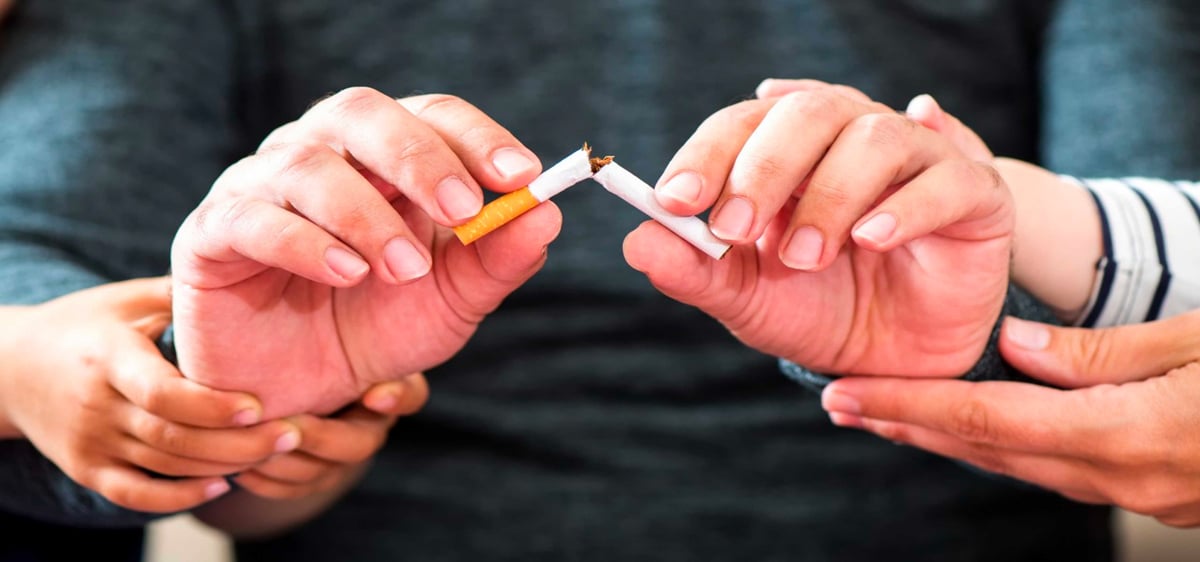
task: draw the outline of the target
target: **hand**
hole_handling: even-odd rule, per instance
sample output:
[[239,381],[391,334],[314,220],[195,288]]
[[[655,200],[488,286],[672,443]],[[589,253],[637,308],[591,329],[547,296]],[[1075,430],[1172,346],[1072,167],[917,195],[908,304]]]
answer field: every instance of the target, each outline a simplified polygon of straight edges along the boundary
[[1192,437],[1200,419],[1200,311],[1156,322],[1102,330],[1058,328],[1008,318],[1002,330],[1001,350],[1008,361],[1029,375],[1067,390],[1017,383],[850,378],[837,381],[826,389],[822,402],[836,425],[862,428],[893,441],[909,444],[1048,488],[1078,501],[1113,504],[1178,527],[1200,526],[1200,447]]
[[439,365],[460,350],[483,317],[542,266],[547,246],[559,232],[562,217],[554,205],[542,205],[472,246],[461,246],[446,227],[464,222],[481,209],[480,184],[497,191],[512,191],[530,182],[541,170],[536,157],[489,117],[460,99],[437,94],[396,100],[372,90],[355,88],[336,94],[267,138],[258,153],[230,167],[180,229],[173,248],[175,326],[181,370],[194,380],[216,388],[243,390],[263,398],[266,417],[331,412],[360,397],[373,384]]
[[993,169],[964,155],[945,137],[847,88],[802,81],[786,96],[744,102],[718,112],[701,125],[668,166],[657,190],[659,202],[677,214],[694,214],[712,206],[710,225],[715,235],[738,244],[722,261],[712,261],[655,223],[644,223],[625,240],[625,258],[665,294],[708,312],[751,347],[825,372],[909,376],[956,376],[968,370],[978,358],[1000,311],[1007,285],[1013,217],[1011,196]]
[[[300,440],[295,427],[283,421],[250,426],[261,420],[261,407],[254,397],[240,393],[214,391],[183,378],[161,355],[152,341],[170,321],[169,280],[151,279],[112,284],[75,293],[39,306],[19,309],[2,340],[7,347],[0,349],[4,370],[0,372],[0,408],[26,438],[76,482],[96,491],[117,504],[138,511],[171,512],[187,509],[225,493],[230,488],[221,476],[239,472],[281,450],[293,448]],[[154,478],[144,471],[183,478],[178,480]]]
[[398,380],[379,384],[371,388],[359,403],[331,418],[302,415],[288,419],[300,428],[303,440],[296,451],[274,457],[234,478],[237,484],[251,493],[268,499],[295,499],[327,491],[344,485],[357,473],[356,468],[365,463],[385,444],[388,432],[399,416],[414,414],[423,407],[428,398],[428,386],[423,374],[414,374]]

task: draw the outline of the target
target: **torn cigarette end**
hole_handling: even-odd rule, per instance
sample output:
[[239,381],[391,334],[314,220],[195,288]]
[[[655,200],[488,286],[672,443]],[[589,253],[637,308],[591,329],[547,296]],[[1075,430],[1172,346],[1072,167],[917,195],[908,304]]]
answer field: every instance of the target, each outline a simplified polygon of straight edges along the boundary
[[601,168],[613,162],[615,156],[609,155],[604,157],[594,157],[589,159],[590,166],[593,174],[599,172]]
[[701,251],[715,259],[722,259],[731,248],[731,245],[715,237],[705,222],[694,216],[681,216],[672,214],[660,205],[655,198],[653,188],[611,159],[592,177],[611,192],[643,212]]
[[484,206],[478,214],[468,222],[454,228],[454,232],[463,245],[468,245],[537,206],[541,202],[533,196],[528,187],[524,187],[516,191],[506,194]]
[[594,175],[589,159],[590,147],[585,144],[584,148],[573,153],[546,171],[524,188],[505,195],[484,206],[480,213],[466,223],[454,228],[454,232],[464,245],[468,245],[572,186]]

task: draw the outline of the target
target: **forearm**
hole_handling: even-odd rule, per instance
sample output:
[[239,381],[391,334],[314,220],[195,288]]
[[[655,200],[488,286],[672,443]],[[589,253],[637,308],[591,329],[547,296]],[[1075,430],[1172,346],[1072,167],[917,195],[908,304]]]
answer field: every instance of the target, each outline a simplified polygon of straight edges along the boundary
[[256,496],[244,490],[238,490],[222,498],[193,510],[193,515],[206,524],[240,539],[263,538],[278,534],[298,526],[318,516],[334,504],[360,481],[369,467],[369,462],[354,467],[351,474],[333,489],[292,500],[273,500]]
[[1015,160],[1000,158],[995,164],[1011,190],[1016,202],[1017,218],[1012,267],[1013,280],[1052,309],[1060,319],[1066,322],[1074,322],[1087,305],[1095,284],[1097,265],[1104,252],[1099,211],[1087,190],[1064,180],[1057,175],[1036,166]]

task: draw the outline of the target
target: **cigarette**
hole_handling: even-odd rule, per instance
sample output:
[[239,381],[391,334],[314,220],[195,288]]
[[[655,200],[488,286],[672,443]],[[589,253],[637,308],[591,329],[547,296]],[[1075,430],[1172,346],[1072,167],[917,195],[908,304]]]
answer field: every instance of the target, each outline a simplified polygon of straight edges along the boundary
[[590,148],[585,145],[583,149],[574,152],[532,181],[529,185],[518,190],[504,195],[484,206],[478,214],[468,222],[454,228],[455,234],[464,245],[470,244],[565,190],[593,175],[593,169],[590,159]]
[[615,162],[608,161],[592,177],[611,192],[635,207],[714,259],[721,259],[732,246],[713,236],[706,222],[694,216],[681,216],[670,213],[656,201],[652,187]]

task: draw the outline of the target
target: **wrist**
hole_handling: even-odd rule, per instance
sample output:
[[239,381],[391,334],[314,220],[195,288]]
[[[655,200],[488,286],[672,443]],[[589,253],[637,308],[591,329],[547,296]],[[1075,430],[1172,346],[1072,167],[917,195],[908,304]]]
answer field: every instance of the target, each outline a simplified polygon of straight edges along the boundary
[[10,417],[10,402],[16,394],[13,378],[28,370],[22,360],[26,355],[20,352],[21,346],[17,340],[22,330],[20,324],[28,307],[0,307],[0,440],[23,438],[23,434]]

